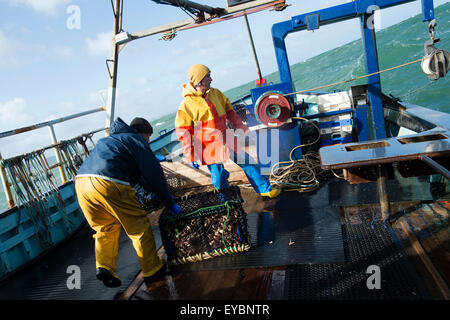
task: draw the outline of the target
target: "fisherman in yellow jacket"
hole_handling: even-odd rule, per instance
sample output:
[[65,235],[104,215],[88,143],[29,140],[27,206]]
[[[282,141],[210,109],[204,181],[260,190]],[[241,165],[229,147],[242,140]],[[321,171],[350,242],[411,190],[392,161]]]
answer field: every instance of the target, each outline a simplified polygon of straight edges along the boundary
[[[182,92],[183,98],[176,115],[175,125],[178,138],[182,143],[184,156],[193,168],[198,169],[199,165],[197,160],[206,165],[210,171],[212,184],[219,190],[229,187],[228,181],[229,173],[224,167],[222,163],[230,158],[242,168],[255,191],[263,196],[273,198],[279,196],[280,190],[271,188],[269,179],[260,173],[259,165],[236,162],[237,156],[243,151],[238,143],[233,130],[227,130],[227,119],[234,129],[239,129],[244,134],[249,132],[248,127],[242,123],[241,119],[234,109],[229,100],[220,90],[210,87],[212,80],[209,68],[201,64],[195,64],[188,70],[189,83],[184,85]],[[249,156],[243,158],[240,154],[239,159],[245,159]]]

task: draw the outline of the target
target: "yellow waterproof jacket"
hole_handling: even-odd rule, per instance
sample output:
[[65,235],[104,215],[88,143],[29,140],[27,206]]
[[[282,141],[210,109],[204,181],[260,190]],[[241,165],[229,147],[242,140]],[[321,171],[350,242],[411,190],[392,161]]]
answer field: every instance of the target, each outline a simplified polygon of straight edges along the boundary
[[182,94],[184,98],[179,107],[175,121],[175,125],[178,138],[182,143],[183,152],[188,162],[197,160],[204,164],[208,164],[221,163],[228,159],[228,153],[227,146],[231,148],[234,152],[239,153],[240,148],[232,130],[227,130],[227,126],[226,121],[228,120],[232,127],[236,129],[241,129],[244,133],[248,132],[248,127],[242,123],[241,119],[232,106],[229,99],[219,90],[215,88],[210,88],[204,95],[190,84],[184,84]]

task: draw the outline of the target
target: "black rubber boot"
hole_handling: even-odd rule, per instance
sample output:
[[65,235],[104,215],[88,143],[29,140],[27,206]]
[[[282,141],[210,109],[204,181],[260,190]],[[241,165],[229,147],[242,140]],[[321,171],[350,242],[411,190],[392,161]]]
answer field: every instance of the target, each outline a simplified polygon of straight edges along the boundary
[[169,271],[167,270],[167,266],[165,263],[164,266],[154,274],[152,276],[144,277],[144,282],[148,285],[152,283],[162,279],[165,275],[169,274]]
[[96,275],[97,279],[101,280],[106,287],[112,287],[110,288],[118,287],[122,284],[120,279],[112,275],[107,269],[101,267],[96,269]]

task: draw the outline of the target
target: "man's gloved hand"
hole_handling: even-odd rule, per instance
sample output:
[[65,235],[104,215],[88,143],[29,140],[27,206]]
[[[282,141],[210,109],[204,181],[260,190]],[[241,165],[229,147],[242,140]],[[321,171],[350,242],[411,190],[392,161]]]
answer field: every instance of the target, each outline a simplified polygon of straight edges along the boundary
[[179,205],[175,203],[169,210],[169,213],[173,215],[178,215],[182,213],[182,209]]
[[166,157],[162,155],[157,155],[157,154],[155,155],[158,161],[160,162],[167,161]]
[[156,194],[154,193],[152,193],[151,199],[153,200],[160,201],[160,200]]
[[190,166],[195,169],[198,170],[200,166],[199,165],[197,162],[198,161],[192,161],[194,162],[190,163]]

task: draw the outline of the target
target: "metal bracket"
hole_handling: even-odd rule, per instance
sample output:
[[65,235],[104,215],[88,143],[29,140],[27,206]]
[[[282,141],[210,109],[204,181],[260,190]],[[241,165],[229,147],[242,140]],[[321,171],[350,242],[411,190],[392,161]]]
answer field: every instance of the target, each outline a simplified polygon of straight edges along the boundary
[[320,17],[319,13],[314,13],[316,14],[313,14],[306,16],[306,20],[307,30],[312,30],[319,29],[320,25]]
[[114,60],[110,59],[106,59],[106,64],[110,79],[112,79],[112,75],[109,67],[108,62],[114,62]]
[[126,43],[133,40],[129,33],[125,31],[119,32],[121,33],[116,34],[115,39],[115,43],[118,45]]

